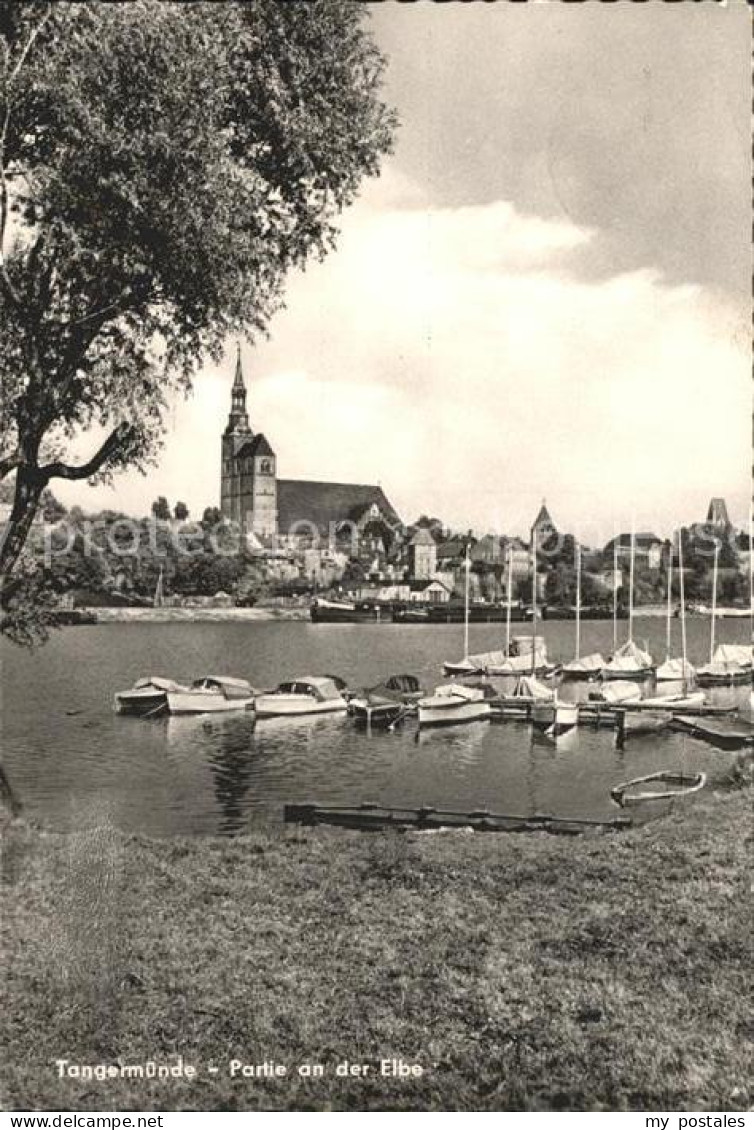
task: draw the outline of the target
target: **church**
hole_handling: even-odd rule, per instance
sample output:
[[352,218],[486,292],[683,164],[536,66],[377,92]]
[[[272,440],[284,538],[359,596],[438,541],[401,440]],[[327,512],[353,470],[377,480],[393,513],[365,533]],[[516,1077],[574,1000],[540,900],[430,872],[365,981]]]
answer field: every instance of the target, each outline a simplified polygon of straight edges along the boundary
[[239,347],[232,390],[229,418],[222,439],[221,474],[221,513],[225,519],[237,525],[247,537],[252,537],[263,546],[284,545],[294,547],[305,542],[328,546],[339,534],[368,538],[378,536],[389,543],[402,536],[403,528],[400,518],[380,486],[374,485],[278,479],[275,451],[263,433],[253,431],[250,425],[246,400],[247,395]]

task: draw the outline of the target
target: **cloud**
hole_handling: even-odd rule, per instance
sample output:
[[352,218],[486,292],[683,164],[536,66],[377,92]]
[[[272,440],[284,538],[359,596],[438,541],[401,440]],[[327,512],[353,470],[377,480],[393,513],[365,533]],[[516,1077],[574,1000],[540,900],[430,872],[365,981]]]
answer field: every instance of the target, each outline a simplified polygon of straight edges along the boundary
[[[703,517],[710,494],[726,494],[733,513],[746,514],[750,465],[748,328],[731,305],[698,286],[672,286],[652,267],[591,281],[578,274],[579,257],[603,238],[598,230],[522,214],[507,200],[472,207],[378,209],[368,202],[350,212],[338,252],[290,282],[287,309],[274,321],[271,340],[244,354],[252,427],[264,431],[278,454],[280,476],[382,483],[406,520],[431,511],[457,527],[525,531],[544,495],[557,521],[567,528],[595,529],[593,541],[607,540],[617,519],[662,528]],[[232,362],[220,370],[209,368],[198,379],[193,400],[175,407],[175,428],[157,474],[149,483],[126,475],[118,497],[143,511],[158,493],[188,502],[194,512],[218,501],[219,436],[226,419]]]

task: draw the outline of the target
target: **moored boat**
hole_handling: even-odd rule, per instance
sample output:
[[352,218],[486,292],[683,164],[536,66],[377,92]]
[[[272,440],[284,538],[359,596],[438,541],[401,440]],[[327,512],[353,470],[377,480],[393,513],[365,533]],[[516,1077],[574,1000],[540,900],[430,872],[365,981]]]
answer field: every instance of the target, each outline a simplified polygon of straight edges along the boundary
[[602,669],[601,676],[603,680],[642,680],[652,674],[655,669],[651,655],[647,651],[640,649],[634,640],[630,639],[620,647],[616,651]]
[[329,713],[348,710],[348,703],[333,679],[329,677],[306,676],[295,680],[281,683],[275,690],[258,696],[254,702],[258,718]]
[[590,700],[613,705],[628,702],[637,702],[642,699],[641,688],[634,682],[627,680],[617,680],[603,685],[600,690],[591,692],[589,696]]
[[419,699],[417,705],[419,722],[420,726],[440,725],[489,719],[491,715],[491,704],[485,689],[455,683],[438,686],[433,694]]
[[667,658],[665,662],[658,666],[655,675],[656,682],[693,682],[696,676],[696,670],[690,662],[681,658]]
[[592,680],[598,678],[606,662],[601,653],[592,653],[592,654],[576,659],[564,664],[562,668],[562,674],[564,678],[571,679]]
[[391,676],[381,684],[366,690],[349,701],[348,708],[357,724],[369,727],[387,727],[395,724],[414,712],[416,702],[423,694],[419,681],[415,676],[403,674]]
[[158,713],[167,709],[167,693],[181,691],[187,689],[172,680],[157,676],[150,676],[138,679],[133,688],[126,691],[118,692],[114,695],[115,710],[119,713],[143,716]]
[[246,680],[225,676],[209,676],[195,681],[188,687],[180,687],[167,693],[167,709],[172,714],[198,714],[253,709],[255,691]]
[[720,660],[712,660],[711,662],[697,669],[697,683],[702,687],[745,685],[751,678],[751,668],[742,667],[739,663]]
[[318,598],[311,603],[310,616],[313,623],[356,623],[390,621],[392,617],[389,609],[374,601],[363,601],[329,600],[322,598]]
[[538,702],[533,705],[531,711],[531,720],[534,727],[545,732],[548,736],[557,737],[574,728],[578,723],[579,710],[577,703],[566,703],[556,699],[551,702]]
[[647,697],[641,700],[644,707],[654,707],[666,710],[678,710],[701,707],[705,701],[704,691],[694,691],[691,692]]
[[[673,800],[690,795],[702,789],[706,782],[706,776],[703,772],[692,774],[663,770],[622,783],[611,789],[611,796],[615,803],[623,807],[649,802]],[[656,787],[645,788],[647,785]]]

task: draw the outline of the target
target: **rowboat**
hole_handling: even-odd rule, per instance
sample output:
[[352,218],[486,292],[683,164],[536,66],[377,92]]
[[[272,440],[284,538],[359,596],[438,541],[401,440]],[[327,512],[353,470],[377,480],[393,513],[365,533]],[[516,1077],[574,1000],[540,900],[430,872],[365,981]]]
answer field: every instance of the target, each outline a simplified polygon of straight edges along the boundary
[[258,718],[288,716],[296,716],[339,712],[348,710],[348,703],[332,677],[321,677],[307,676],[295,680],[281,683],[275,690],[258,696],[255,703]]
[[415,676],[403,674],[392,676],[380,684],[351,699],[348,704],[349,711],[358,725],[377,727],[385,727],[393,725],[413,712],[413,707],[423,693],[419,681]]
[[119,713],[143,716],[158,713],[167,709],[167,696],[169,692],[176,692],[187,690],[182,685],[162,677],[151,676],[138,679],[133,688],[126,691],[118,692],[114,695],[115,710]]
[[201,714],[253,708],[255,691],[246,680],[224,676],[209,676],[195,681],[188,687],[180,687],[167,693],[167,707],[170,714]]
[[485,689],[458,684],[446,684],[437,687],[432,695],[420,698],[417,702],[419,725],[426,726],[459,723],[491,718],[491,702]]
[[[673,800],[690,795],[702,789],[706,782],[706,776],[703,772],[688,774],[663,770],[622,783],[611,789],[611,796],[615,803],[623,807],[631,806],[646,802]],[[633,791],[643,785],[656,785],[660,787]]]

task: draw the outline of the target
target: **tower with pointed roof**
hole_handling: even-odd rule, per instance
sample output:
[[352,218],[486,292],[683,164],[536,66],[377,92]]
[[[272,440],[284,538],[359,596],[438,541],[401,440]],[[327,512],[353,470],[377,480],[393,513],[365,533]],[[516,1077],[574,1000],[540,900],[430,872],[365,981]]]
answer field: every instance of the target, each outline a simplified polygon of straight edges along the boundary
[[224,519],[238,525],[245,534],[254,534],[263,538],[277,535],[277,487],[275,454],[265,436],[252,431],[247,413],[246,392],[239,344],[231,396],[231,406],[227,424],[222,439],[221,488],[221,512]]
[[556,537],[558,532],[547,508],[546,501],[547,500],[543,499],[540,509],[531,528],[531,545],[533,546],[536,541],[538,547],[549,541],[552,537]]

